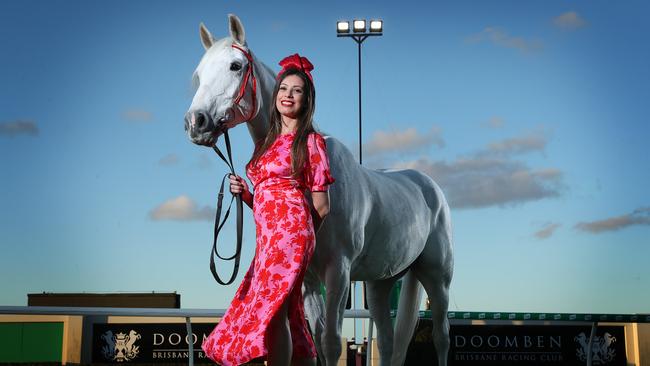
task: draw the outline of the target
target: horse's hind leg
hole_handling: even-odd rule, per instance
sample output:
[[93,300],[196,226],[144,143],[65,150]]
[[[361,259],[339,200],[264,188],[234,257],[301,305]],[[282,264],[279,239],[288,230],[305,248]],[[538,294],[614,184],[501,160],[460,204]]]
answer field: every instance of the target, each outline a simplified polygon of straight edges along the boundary
[[433,340],[438,358],[438,366],[447,366],[447,357],[450,345],[449,334],[449,324],[447,316],[449,288],[442,283],[439,279],[432,278],[427,275],[418,276],[425,289],[429,298],[432,317],[433,334]]
[[390,317],[390,299],[389,297],[392,287],[396,281],[396,277],[386,280],[366,281],[367,298],[370,314],[377,328],[377,336],[378,348],[380,355],[380,366],[385,366],[390,365],[391,356],[393,351],[393,329]]
[[449,300],[449,287],[452,275],[453,262],[452,258],[450,238],[446,231],[441,233],[435,233],[436,238],[430,240],[414,266],[415,273],[418,279],[425,289],[429,298],[432,317],[433,334],[433,340],[438,358],[438,366],[447,366],[448,351],[450,347],[449,332],[449,322],[447,317],[447,313]]
[[415,274],[410,268],[403,277],[396,319],[395,320],[394,333],[393,352],[391,362],[391,366],[399,366],[403,365],[406,358],[408,349],[413,333],[418,321],[419,309],[421,297],[422,289]]

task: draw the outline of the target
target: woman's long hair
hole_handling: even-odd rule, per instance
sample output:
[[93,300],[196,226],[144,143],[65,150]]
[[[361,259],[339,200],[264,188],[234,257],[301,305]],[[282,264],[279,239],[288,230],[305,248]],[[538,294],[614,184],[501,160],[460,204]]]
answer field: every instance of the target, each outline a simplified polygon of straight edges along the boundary
[[292,165],[292,176],[297,179],[301,174],[307,160],[307,139],[310,133],[315,132],[313,125],[313,117],[315,110],[315,90],[312,82],[302,70],[291,68],[285,71],[278,79],[276,83],[271,101],[270,112],[270,123],[269,130],[265,138],[260,141],[256,141],[256,147],[252,157],[248,164],[254,166],[260,158],[272,144],[281,133],[282,129],[282,117],[276,106],[276,101],[281,82],[288,76],[297,75],[304,81],[304,90],[302,107],[298,114],[298,121],[291,151]]

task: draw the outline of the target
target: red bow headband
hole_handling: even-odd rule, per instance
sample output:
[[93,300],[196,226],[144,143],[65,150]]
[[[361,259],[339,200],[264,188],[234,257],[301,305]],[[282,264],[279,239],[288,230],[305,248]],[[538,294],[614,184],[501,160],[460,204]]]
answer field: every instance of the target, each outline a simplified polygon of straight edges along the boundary
[[314,67],[311,63],[306,57],[302,57],[297,53],[283,59],[278,64],[283,68],[278,74],[278,78],[283,74],[289,69],[296,69],[304,72],[308,77],[313,85],[313,79],[310,71],[314,69]]

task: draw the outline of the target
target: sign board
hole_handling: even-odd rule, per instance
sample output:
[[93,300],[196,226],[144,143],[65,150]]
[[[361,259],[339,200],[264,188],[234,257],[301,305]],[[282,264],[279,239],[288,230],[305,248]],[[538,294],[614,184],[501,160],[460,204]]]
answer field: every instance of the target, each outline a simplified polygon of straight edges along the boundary
[[[164,323],[148,324],[110,323],[108,324],[93,324],[93,342],[92,359],[93,363],[101,363],[105,364],[116,363],[122,364],[155,363],[164,363],[187,364],[189,357],[189,341],[193,343],[194,359],[195,363],[214,363],[205,356],[200,346],[214,328],[215,324],[197,323],[192,323],[192,340],[188,337],[185,323]],[[264,365],[262,360],[253,360],[246,365]]]
[[[449,365],[460,366],[499,366],[520,365],[533,366],[586,365],[590,326],[558,325],[452,325],[450,331],[451,348],[449,355]],[[185,323],[139,324],[95,324],[93,328],[93,346],[92,363],[118,363],[122,364],[155,363],[187,364],[189,359],[188,342],[192,341],[194,349],[194,359],[196,363],[211,363],[200,348],[201,344],[214,328],[214,324],[198,323],[192,324],[193,336],[188,339]],[[626,366],[625,339],[624,326],[599,326],[592,346],[594,366]],[[431,334],[431,320],[421,319],[410,346],[405,366],[436,365],[436,357]],[[248,365],[263,365],[263,360],[252,360]]]
[[[449,364],[456,366],[493,366],[524,365],[528,366],[575,365],[586,365],[588,345],[591,328],[587,326],[561,325],[452,325],[450,331],[451,346],[449,356]],[[592,364],[602,366],[626,366],[625,335],[623,326],[599,326],[592,345]],[[431,320],[421,319],[410,346],[405,365],[435,364],[436,357],[431,334]]]

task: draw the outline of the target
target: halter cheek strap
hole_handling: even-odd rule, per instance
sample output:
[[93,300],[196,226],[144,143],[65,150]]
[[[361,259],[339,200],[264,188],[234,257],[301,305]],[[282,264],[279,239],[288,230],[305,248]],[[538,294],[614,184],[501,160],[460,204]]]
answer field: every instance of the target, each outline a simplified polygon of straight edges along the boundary
[[232,47],[241,51],[247,59],[248,63],[247,68],[238,93],[234,101],[234,104],[241,108],[239,104],[243,98],[245,94],[247,85],[250,78],[252,81],[252,106],[250,114],[246,120],[247,121],[252,120],[255,116],[257,112],[257,84],[256,79],[254,73],[254,64],[252,56],[250,52],[239,46],[235,44],[232,44]]

